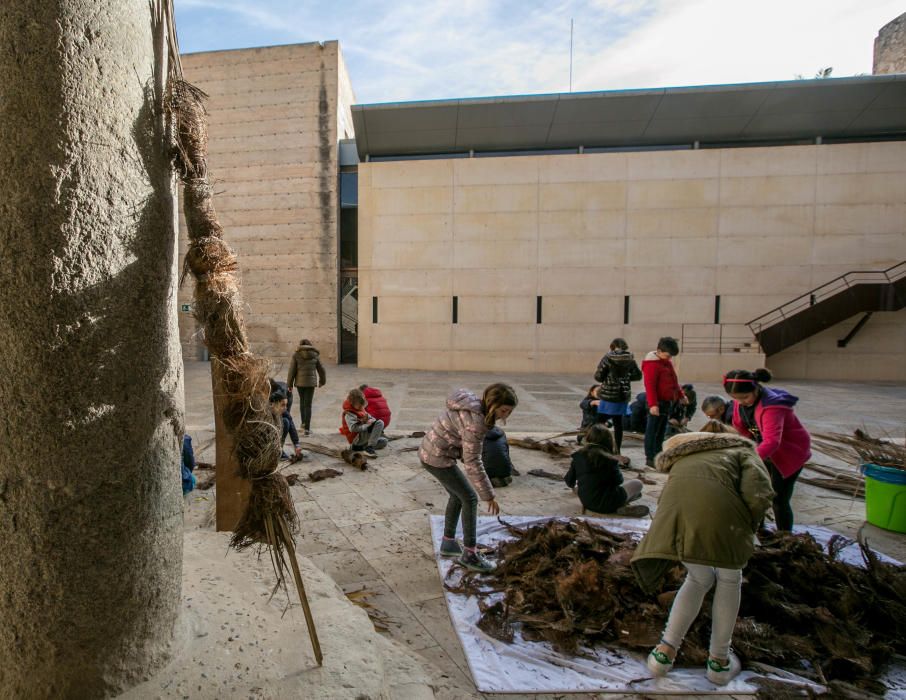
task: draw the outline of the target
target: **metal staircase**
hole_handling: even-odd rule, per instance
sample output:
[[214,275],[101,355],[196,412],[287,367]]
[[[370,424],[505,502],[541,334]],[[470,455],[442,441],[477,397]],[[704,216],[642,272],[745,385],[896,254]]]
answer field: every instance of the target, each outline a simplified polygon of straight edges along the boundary
[[883,271],[855,271],[849,272],[794,299],[746,323],[767,356],[773,355],[824,330],[861,313],[865,315],[846,337],[838,341],[838,347],[844,347],[863,326],[873,312],[896,311],[906,308],[906,260]]

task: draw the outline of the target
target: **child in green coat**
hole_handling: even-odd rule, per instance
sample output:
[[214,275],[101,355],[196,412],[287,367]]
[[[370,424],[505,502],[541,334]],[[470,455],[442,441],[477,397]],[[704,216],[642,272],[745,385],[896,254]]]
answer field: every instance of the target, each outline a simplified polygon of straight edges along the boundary
[[671,670],[682,640],[697,616],[708,591],[713,587],[712,625],[706,677],[717,685],[725,685],[741,671],[741,663],[730,647],[740,603],[742,571],[754,549],[754,534],[773,498],[770,478],[752,443],[717,421],[711,421],[699,432],[679,434],[667,441],[656,459],[657,470],[671,474],[661,495],[651,526],[633,556],[632,567],[643,589],[652,593],[658,591],[664,573],[678,561],[687,569],[687,577],[676,595],[661,641],[648,656],[647,667],[656,676],[662,676]]

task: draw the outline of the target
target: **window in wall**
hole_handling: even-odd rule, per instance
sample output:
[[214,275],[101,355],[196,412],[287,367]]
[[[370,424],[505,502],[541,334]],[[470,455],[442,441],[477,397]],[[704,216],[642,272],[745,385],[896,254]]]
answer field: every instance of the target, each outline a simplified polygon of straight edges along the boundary
[[543,301],[542,296],[536,296],[536,324],[542,324],[542,309]]
[[630,324],[630,295],[626,295],[624,298],[624,303],[623,324]]
[[378,297],[373,295],[372,300],[372,324],[378,324]]
[[452,296],[452,323],[457,325],[458,321],[458,296]]
[[341,269],[354,269],[358,267],[357,250],[357,208],[341,208],[340,213],[340,239],[339,243],[340,265]]
[[714,324],[720,324],[720,309],[721,299],[720,295],[715,295],[714,314]]

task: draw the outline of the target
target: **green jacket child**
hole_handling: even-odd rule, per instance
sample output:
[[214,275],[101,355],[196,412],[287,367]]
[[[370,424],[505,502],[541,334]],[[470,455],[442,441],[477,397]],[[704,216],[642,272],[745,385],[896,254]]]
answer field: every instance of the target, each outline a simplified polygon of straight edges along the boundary
[[670,439],[656,459],[656,469],[670,473],[649,530],[639,545],[632,559],[632,567],[643,590],[650,593],[656,592],[666,571],[678,561],[729,569],[743,569],[754,549],[754,535],[765,512],[772,502],[773,492],[767,469],[754,450],[754,443],[738,435],[693,432],[677,435]]

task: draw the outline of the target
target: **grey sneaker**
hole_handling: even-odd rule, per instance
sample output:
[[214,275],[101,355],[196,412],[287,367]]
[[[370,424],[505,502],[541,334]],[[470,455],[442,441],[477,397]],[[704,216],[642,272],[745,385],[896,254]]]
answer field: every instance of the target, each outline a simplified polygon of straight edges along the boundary
[[616,510],[616,514],[622,516],[640,518],[649,515],[650,511],[648,506],[639,504],[641,505],[624,505]]
[[454,539],[450,540],[443,538],[441,543],[439,552],[442,557],[461,557],[464,551],[458,541]]
[[471,570],[483,573],[488,573],[494,570],[494,565],[476,552],[467,550],[456,560],[460,565]]
[[738,657],[732,651],[728,653],[728,660],[726,666],[710,656],[706,665],[706,675],[709,681],[717,685],[725,685],[741,672],[741,663]]

